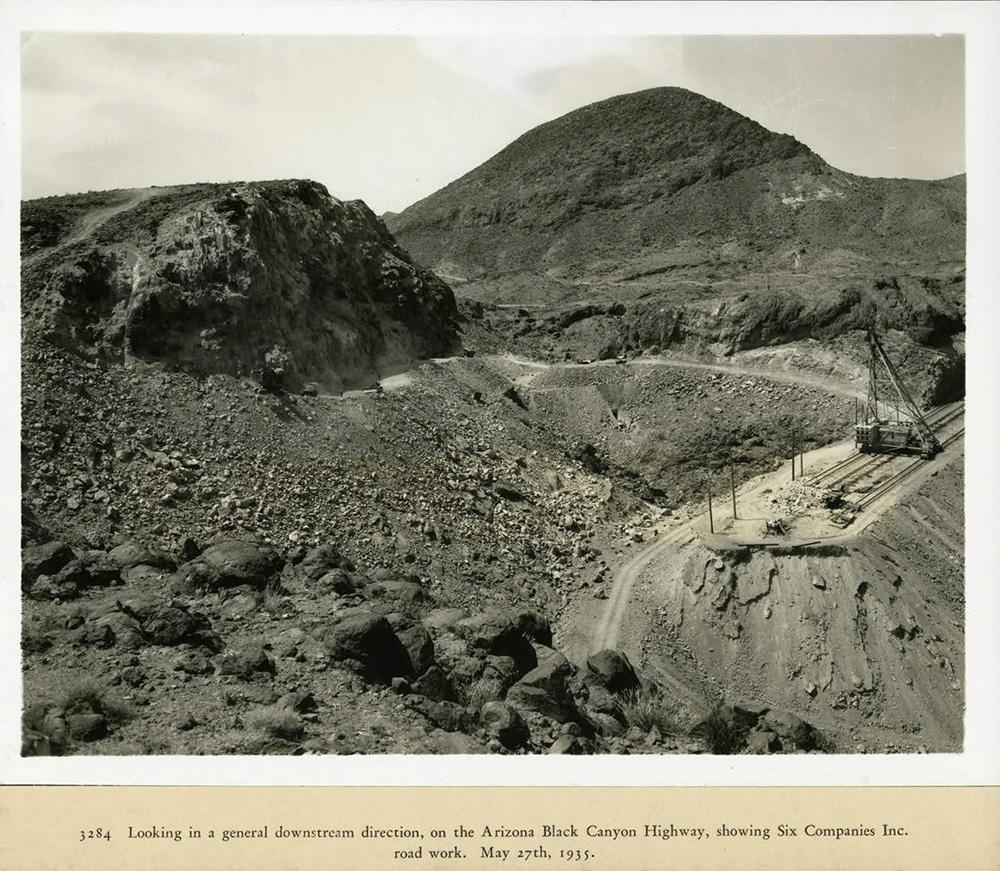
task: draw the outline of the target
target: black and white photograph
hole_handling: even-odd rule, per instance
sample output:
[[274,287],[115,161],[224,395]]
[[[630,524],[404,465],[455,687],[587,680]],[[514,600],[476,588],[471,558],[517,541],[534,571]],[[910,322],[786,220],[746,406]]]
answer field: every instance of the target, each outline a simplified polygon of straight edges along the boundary
[[721,755],[960,754],[965,744],[966,57],[963,34],[669,35],[206,33],[45,30],[20,35],[20,338],[21,756]]

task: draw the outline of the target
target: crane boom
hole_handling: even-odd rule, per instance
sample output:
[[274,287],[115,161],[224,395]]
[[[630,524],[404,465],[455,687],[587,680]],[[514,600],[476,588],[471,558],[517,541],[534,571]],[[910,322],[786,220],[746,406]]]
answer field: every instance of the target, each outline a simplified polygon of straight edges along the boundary
[[[940,443],[927,423],[899,375],[873,328],[868,328],[867,335],[869,350],[869,379],[865,421],[856,427],[856,442],[862,452],[883,452],[916,449],[926,458],[932,458],[941,448]],[[888,411],[891,406],[895,408],[895,422],[882,414],[883,407]],[[901,420],[901,411],[906,415],[906,420]]]

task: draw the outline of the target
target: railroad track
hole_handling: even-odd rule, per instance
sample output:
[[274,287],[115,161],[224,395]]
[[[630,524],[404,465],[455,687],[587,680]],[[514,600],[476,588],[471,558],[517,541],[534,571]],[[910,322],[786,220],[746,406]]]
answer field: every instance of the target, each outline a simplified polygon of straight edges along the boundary
[[[911,475],[918,469],[922,467],[925,461],[918,458],[882,483],[855,503],[856,509],[862,509],[870,504]],[[965,429],[964,427],[942,441],[942,448],[945,448],[964,436]]]
[[[857,453],[850,456],[806,480],[808,484],[828,488],[861,474],[876,470],[889,463],[897,456],[905,455],[905,451],[900,450],[876,455]],[[954,407],[945,407],[928,416],[926,421],[937,433],[949,423],[964,413],[964,401]]]

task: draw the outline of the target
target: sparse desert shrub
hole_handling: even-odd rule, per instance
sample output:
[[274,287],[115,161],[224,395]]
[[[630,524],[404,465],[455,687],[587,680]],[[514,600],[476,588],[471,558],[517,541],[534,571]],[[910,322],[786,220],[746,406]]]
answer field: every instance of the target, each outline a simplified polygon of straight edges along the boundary
[[300,717],[292,711],[270,707],[252,711],[247,716],[245,720],[246,726],[250,729],[271,737],[292,739],[300,737],[304,731],[304,724]]
[[280,345],[276,345],[268,350],[264,355],[261,373],[261,384],[269,392],[279,394],[284,392],[291,366],[291,357],[287,349]]
[[94,678],[75,672],[66,672],[59,676],[54,686],[37,701],[26,701],[22,719],[22,756],[62,755],[72,739],[89,741],[106,736],[109,726],[122,723],[132,718],[134,714],[131,708],[111,696],[107,687]]
[[398,599],[392,603],[392,610],[415,622],[420,622],[424,615],[427,609],[427,603],[410,599]]
[[503,695],[503,684],[498,680],[491,678],[484,678],[469,684],[464,684],[458,687],[456,691],[461,704],[474,710],[480,710],[486,703],[501,699]]
[[77,713],[94,713],[102,715],[108,723],[122,723],[132,718],[133,712],[129,706],[111,696],[108,688],[95,678],[74,673],[70,673],[63,677],[57,690],[54,704],[67,715]]
[[728,755],[739,753],[746,745],[747,726],[740,724],[733,716],[731,711],[720,704],[710,712],[693,730],[693,734],[703,739],[707,744],[710,751],[715,754]]
[[40,617],[26,617],[22,627],[21,646],[23,653],[40,653],[50,648],[54,642],[54,636],[61,627],[59,621],[51,614],[47,614]]
[[829,754],[838,753],[837,749],[836,742],[828,736],[821,732],[814,729],[813,733],[814,737],[814,749],[820,752]]
[[660,692],[654,689],[639,688],[622,694],[619,701],[619,707],[628,724],[648,732],[655,725],[664,735],[676,730],[675,712],[673,708]]
[[283,606],[282,601],[286,594],[279,581],[270,581],[265,586],[261,592],[259,605],[261,610],[275,616],[280,614]]

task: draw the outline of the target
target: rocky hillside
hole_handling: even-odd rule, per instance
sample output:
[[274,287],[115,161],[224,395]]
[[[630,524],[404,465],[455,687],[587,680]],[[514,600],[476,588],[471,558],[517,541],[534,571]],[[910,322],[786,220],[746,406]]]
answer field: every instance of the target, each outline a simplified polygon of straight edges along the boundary
[[964,330],[965,176],[937,181],[863,178],[835,169],[792,137],[775,134],[718,103],[682,89],[660,88],[612,98],[580,109],[530,131],[480,167],[390,219],[388,225],[411,253],[479,302],[555,308],[557,318],[578,303],[625,306],[625,320],[601,322],[595,329],[616,343],[637,350],[674,345],[726,353],[812,335],[836,335],[880,317],[885,324],[908,331],[914,342],[950,349],[951,338]]
[[[715,697],[696,709],[676,699],[613,651],[567,661],[558,622],[574,601],[603,602],[622,543],[669,509],[645,501],[659,497],[620,465],[633,460],[624,443],[575,444],[601,432],[602,406],[645,422],[657,416],[651,403],[715,406],[723,388],[709,373],[668,374],[635,390],[610,366],[565,373],[573,381],[592,371],[602,393],[580,384],[566,402],[587,411],[587,426],[570,427],[554,409],[555,383],[523,384],[524,366],[476,357],[428,363],[411,372],[408,385],[335,397],[268,393],[242,379],[90,361],[31,336],[23,347],[22,430],[24,753],[764,752],[829,747],[815,730],[777,709],[765,728]],[[718,433],[711,415],[690,414],[690,439],[672,460],[671,496],[698,472],[690,455]],[[751,445],[740,470],[755,470],[779,450],[785,411],[772,401],[761,406],[760,456]],[[812,425],[818,434],[837,415],[841,404],[825,404]],[[796,397],[802,413],[825,399],[807,391]]]
[[187,186],[54,197],[22,204],[22,304],[24,331],[84,355],[109,361],[153,361],[197,374],[223,373],[268,378],[290,388],[309,380],[332,390],[358,379],[370,380],[379,369],[450,350],[455,343],[456,306],[450,289],[428,270],[414,264],[372,212],[361,201],[343,202],[331,197],[322,185],[307,181],[273,182]]

